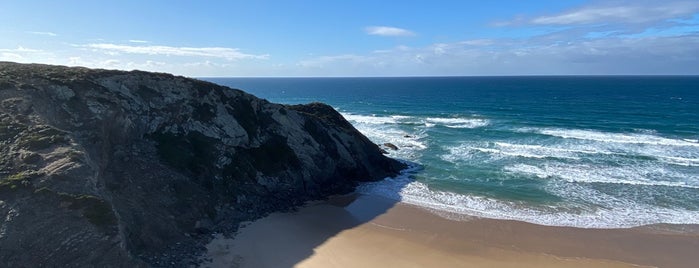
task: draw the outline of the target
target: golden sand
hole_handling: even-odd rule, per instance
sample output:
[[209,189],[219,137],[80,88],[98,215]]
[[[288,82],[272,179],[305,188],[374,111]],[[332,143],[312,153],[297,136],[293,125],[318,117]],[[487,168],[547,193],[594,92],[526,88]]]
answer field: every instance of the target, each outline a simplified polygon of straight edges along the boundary
[[346,197],[310,204],[292,213],[277,213],[248,224],[233,238],[217,237],[208,246],[208,258],[214,259],[204,267],[316,267],[320,268],[341,267],[645,267],[699,267],[699,232],[697,226],[676,226],[668,225],[626,229],[588,229],[544,226],[515,221],[484,219],[450,220],[417,207],[370,196],[359,196],[355,199]]

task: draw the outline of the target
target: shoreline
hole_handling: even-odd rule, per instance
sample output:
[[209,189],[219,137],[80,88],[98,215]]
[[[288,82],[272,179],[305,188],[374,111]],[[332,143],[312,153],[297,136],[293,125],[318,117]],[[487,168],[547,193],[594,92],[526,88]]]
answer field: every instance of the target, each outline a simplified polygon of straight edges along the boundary
[[206,259],[211,259],[202,267],[562,267],[693,267],[699,260],[699,225],[680,225],[660,224],[620,229],[591,229],[537,225],[520,221],[479,218],[452,220],[423,208],[370,195],[353,194],[310,203],[291,213],[274,213],[265,218],[244,224],[233,238],[218,236],[207,245]]

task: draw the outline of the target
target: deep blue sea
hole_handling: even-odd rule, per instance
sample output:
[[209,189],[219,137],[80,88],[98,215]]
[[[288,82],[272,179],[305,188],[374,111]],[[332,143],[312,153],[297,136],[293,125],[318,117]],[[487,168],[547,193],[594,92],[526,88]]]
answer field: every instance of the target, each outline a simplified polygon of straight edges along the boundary
[[399,147],[398,151],[390,151],[390,156],[418,164],[418,169],[406,175],[360,186],[359,192],[382,195],[434,210],[481,217],[518,220],[547,225],[605,228],[629,227],[658,223],[699,224],[699,77],[664,76],[660,77],[446,77],[402,78],[210,78],[204,79],[223,85],[241,89],[274,102],[289,104],[323,102],[335,107],[358,129],[377,144],[392,143]]

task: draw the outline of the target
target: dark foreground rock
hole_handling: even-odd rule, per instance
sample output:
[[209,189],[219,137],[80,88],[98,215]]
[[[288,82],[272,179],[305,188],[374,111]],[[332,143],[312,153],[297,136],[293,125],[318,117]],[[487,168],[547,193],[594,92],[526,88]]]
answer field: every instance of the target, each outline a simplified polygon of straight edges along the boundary
[[212,232],[231,233],[241,221],[258,218],[270,212],[289,209],[306,201],[352,190],[359,181],[375,180],[396,174],[404,165],[382,155],[378,147],[355,129],[331,107],[319,103],[291,106],[270,103],[241,91],[202,81],[164,74],[135,71],[128,72],[0,62],[0,263],[8,267],[69,266],[124,267],[147,266],[183,266],[194,264],[195,256]]

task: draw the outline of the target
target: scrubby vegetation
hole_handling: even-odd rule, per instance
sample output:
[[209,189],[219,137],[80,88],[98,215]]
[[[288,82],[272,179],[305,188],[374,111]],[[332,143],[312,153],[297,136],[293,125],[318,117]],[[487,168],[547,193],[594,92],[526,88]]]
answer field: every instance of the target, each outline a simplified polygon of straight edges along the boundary
[[59,144],[66,143],[68,140],[66,136],[65,132],[59,130],[48,126],[44,126],[32,130],[28,133],[24,135],[20,138],[18,142],[19,146],[33,151],[46,149],[54,145]]

